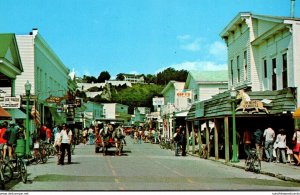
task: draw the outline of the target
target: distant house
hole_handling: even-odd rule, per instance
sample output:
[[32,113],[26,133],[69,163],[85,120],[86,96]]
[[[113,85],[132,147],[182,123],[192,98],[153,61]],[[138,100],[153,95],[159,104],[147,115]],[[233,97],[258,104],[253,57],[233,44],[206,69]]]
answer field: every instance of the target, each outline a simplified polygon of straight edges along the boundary
[[117,103],[102,103],[103,109],[103,117],[98,121],[112,121],[116,122],[125,123],[127,124],[130,121],[131,115],[128,114],[128,106],[126,105],[121,104]]
[[187,90],[192,91],[191,103],[199,102],[211,98],[212,96],[225,91],[228,90],[228,72],[227,70],[217,71],[199,71],[192,70],[194,71],[189,71],[188,75],[184,88]]
[[170,81],[161,93],[163,95],[164,99],[164,105],[161,106],[161,118],[163,121],[163,135],[167,137],[171,137],[172,133],[172,130],[173,132],[175,127],[173,121],[175,118],[176,120],[176,124],[177,126],[185,124],[184,120],[191,105],[191,98],[192,94],[190,90],[187,90],[184,88],[185,84],[184,82],[172,81]]
[[124,80],[124,81],[128,81],[132,83],[144,83],[144,77],[143,75],[127,74],[123,74]]

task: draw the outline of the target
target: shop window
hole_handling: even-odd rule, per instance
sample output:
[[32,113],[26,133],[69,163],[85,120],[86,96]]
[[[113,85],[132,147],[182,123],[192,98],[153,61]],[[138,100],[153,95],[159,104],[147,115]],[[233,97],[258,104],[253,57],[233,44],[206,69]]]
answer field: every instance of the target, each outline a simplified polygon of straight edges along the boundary
[[287,54],[283,54],[282,57],[282,64],[283,62],[282,66],[283,68],[282,75],[282,80],[283,88],[287,88],[288,86],[287,70]]

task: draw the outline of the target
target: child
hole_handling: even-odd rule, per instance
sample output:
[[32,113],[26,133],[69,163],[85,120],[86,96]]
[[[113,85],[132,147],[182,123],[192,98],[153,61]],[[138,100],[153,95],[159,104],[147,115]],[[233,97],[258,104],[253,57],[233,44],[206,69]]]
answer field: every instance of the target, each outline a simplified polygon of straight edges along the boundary
[[39,139],[38,137],[35,141],[34,146],[34,151],[32,152],[34,152],[33,156],[36,157],[39,151]]

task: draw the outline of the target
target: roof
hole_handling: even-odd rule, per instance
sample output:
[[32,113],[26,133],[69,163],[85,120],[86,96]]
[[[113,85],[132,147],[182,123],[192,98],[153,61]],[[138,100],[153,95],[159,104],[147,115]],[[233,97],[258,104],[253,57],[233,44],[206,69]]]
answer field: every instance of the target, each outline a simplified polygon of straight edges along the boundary
[[185,85],[186,88],[188,86],[192,79],[196,81],[198,83],[215,83],[224,82],[228,83],[228,72],[227,70],[211,71],[198,71],[192,70],[194,71],[189,71],[189,72]]
[[242,23],[243,22],[245,18],[249,18],[250,17],[267,21],[275,22],[280,23],[284,23],[285,20],[300,21],[300,18],[296,18],[280,16],[274,16],[264,15],[254,14],[250,12],[239,12],[228,24],[222,31],[220,34],[221,37],[226,37],[228,32],[234,30],[238,24]]
[[[274,91],[265,91],[247,92],[251,99],[252,100],[259,100],[268,99],[273,101],[269,104],[263,104],[268,109],[269,113],[261,112],[254,114],[250,112],[242,112],[242,110],[238,110],[236,113],[236,117],[243,117],[247,116],[248,117],[276,115],[281,114],[287,112],[293,112],[296,106],[294,96],[295,88],[287,88],[282,90]],[[230,99],[230,91],[225,92],[221,93],[214,96],[211,99],[196,103],[192,105],[187,116],[187,120],[192,120],[197,118],[200,119],[204,119],[215,118],[232,115]]]
[[0,34],[0,44],[1,42],[0,49],[0,58],[4,59],[5,62],[14,66],[10,68],[10,71],[15,73],[14,78],[16,74],[20,75],[23,70],[23,66],[22,65],[18,47],[16,39],[15,34],[11,33],[9,34]]
[[181,82],[172,80],[170,81],[169,82],[166,87],[162,90],[161,94],[163,94],[170,88],[174,86],[175,91],[178,90],[183,90],[184,88],[185,82]]

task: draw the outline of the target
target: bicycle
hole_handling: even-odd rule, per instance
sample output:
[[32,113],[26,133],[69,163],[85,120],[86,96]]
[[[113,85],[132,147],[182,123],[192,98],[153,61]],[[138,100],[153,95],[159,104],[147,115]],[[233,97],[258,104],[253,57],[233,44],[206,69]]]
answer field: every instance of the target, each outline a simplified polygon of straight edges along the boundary
[[245,162],[246,171],[252,171],[256,173],[260,173],[261,169],[261,159],[260,161],[259,156],[257,152],[256,153],[256,149],[252,149],[250,150],[250,154],[247,158]]
[[34,161],[32,161],[36,164],[41,163],[39,162],[46,163],[48,159],[48,155],[47,151],[46,146],[42,141],[40,145],[36,145],[34,149],[33,155]]
[[[8,163],[4,165],[4,170],[10,169],[16,171],[18,173],[16,178],[20,178],[21,177],[22,182],[25,183],[27,182],[27,168],[26,164],[24,160],[24,156],[22,155],[18,155],[17,154],[16,159],[8,161]],[[13,173],[9,175],[6,175],[7,178],[5,180],[9,181],[13,179]],[[4,177],[5,179],[5,174]]]

